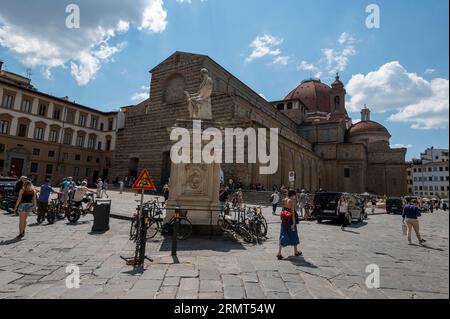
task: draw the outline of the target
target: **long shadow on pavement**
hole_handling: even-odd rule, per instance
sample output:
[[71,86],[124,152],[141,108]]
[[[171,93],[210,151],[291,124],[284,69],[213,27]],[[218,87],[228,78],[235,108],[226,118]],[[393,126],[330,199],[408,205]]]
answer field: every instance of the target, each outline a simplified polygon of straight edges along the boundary
[[[218,237],[215,239],[209,239],[209,237],[202,238],[200,237],[192,237],[187,240],[183,241],[177,241],[177,250],[180,251],[203,250],[209,250],[219,252],[229,252],[235,250],[244,250],[246,249],[240,242],[229,239],[223,239],[223,237]],[[172,247],[172,242],[171,237],[166,237],[161,244],[160,251],[171,251]]]
[[14,239],[3,241],[0,242],[0,246],[5,246],[14,244],[19,242],[22,241],[20,238],[14,238]]
[[309,262],[303,257],[289,257],[284,259],[285,261],[289,261],[294,265],[300,267],[311,268],[318,269],[316,268],[320,268],[315,265]]

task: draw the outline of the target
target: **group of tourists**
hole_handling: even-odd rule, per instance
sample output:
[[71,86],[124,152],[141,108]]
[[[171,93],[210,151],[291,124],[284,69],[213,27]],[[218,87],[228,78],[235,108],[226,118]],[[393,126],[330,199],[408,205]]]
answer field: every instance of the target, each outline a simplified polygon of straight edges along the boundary
[[87,180],[77,183],[70,177],[64,178],[60,185],[59,191],[55,190],[51,185],[51,181],[47,178],[38,191],[30,180],[26,176],[22,176],[16,183],[15,187],[15,191],[17,198],[14,208],[14,213],[19,215],[19,233],[18,238],[24,238],[27,224],[27,219],[30,213],[37,213],[37,223],[41,224],[44,220],[48,210],[51,194],[58,194],[60,202],[66,207],[71,202],[75,205],[81,205],[89,193],[88,184]]
[[232,203],[233,207],[242,208],[243,206],[244,198],[242,188],[235,189],[231,188],[227,185],[222,185],[220,186],[219,195],[219,200],[223,210],[227,204],[228,203]]

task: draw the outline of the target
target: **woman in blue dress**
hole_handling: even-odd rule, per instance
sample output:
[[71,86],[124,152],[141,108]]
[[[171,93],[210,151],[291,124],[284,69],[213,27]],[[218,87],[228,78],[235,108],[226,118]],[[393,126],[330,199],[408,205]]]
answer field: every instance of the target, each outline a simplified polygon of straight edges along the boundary
[[287,197],[283,201],[283,210],[289,212],[291,217],[289,220],[282,220],[281,226],[278,255],[277,256],[278,260],[281,260],[285,257],[282,256],[282,248],[289,246],[294,246],[294,255],[298,257],[303,255],[301,251],[298,250],[298,246],[300,242],[298,234],[296,216],[294,208],[295,208],[296,191],[290,190]]

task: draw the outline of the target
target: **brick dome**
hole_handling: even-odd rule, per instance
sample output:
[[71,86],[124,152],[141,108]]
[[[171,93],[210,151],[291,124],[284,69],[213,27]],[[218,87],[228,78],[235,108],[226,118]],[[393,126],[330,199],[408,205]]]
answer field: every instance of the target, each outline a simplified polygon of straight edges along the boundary
[[303,81],[299,86],[292,91],[286,96],[285,100],[300,99],[308,109],[309,112],[314,112],[318,111],[330,113],[331,112],[330,101],[330,92],[331,88],[327,85],[323,83],[319,80],[314,80],[312,79]]
[[386,128],[382,125],[376,122],[372,121],[362,121],[353,125],[349,130],[349,135],[364,134],[370,132],[377,132],[384,133],[388,135],[390,135],[390,134]]

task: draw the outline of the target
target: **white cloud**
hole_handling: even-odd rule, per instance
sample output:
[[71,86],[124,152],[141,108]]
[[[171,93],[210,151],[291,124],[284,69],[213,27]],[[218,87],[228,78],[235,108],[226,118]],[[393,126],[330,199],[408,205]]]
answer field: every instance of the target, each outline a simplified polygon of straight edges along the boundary
[[370,105],[372,111],[379,112],[394,111],[395,113],[389,117],[389,121],[411,123],[411,127],[417,129],[445,128],[448,127],[449,117],[449,80],[438,78],[428,81],[414,73],[409,72],[397,61],[393,61],[385,64],[377,70],[366,75],[361,74],[353,75],[346,87],[347,91],[351,98],[348,104],[348,109],[355,112],[359,111],[364,104]]
[[314,76],[316,78],[320,78],[322,74],[318,67],[317,67],[313,64],[306,61],[301,61],[300,65],[298,66],[298,70],[309,71],[310,73],[314,73],[313,77]]
[[409,149],[413,147],[413,145],[409,144],[394,144],[390,146],[392,147],[390,148],[397,149],[404,148]]
[[129,31],[131,24],[139,29],[157,33],[164,31],[167,25],[167,13],[163,6],[163,0],[135,0],[132,6],[125,5],[119,0],[99,0],[95,1],[79,0],[75,3],[79,6],[81,24],[79,29],[68,29],[65,25],[65,20],[68,15],[65,11],[65,3],[48,0],[33,1],[29,0],[2,2],[2,9],[0,13],[0,45],[6,48],[27,67],[39,67],[48,79],[52,68],[69,66],[73,76],[80,85],[85,85],[94,79],[102,64],[113,60],[112,58],[125,47],[125,43],[117,43],[117,38],[122,34]]
[[278,56],[274,58],[273,63],[276,64],[287,65],[289,63],[289,59],[291,59],[287,56]]
[[424,73],[427,74],[431,74],[435,73],[436,70],[433,68],[427,68]]
[[264,57],[269,56],[273,57],[273,63],[279,63],[283,64],[283,63],[288,61],[288,57],[281,56],[282,51],[278,48],[283,42],[283,38],[278,38],[269,34],[266,34],[261,36],[257,36],[255,40],[249,46],[253,49],[250,55],[246,58],[246,62],[251,62],[256,59],[259,59]]
[[[192,2],[192,0],[176,0],[176,2],[180,3],[184,3],[191,4]],[[209,0],[200,0],[200,2],[206,2]]]
[[343,72],[347,67],[352,56],[356,55],[356,47],[355,49],[356,38],[352,35],[346,32],[342,32],[337,41],[339,46],[332,48],[325,48],[321,50],[322,56],[316,63],[312,63],[302,60],[297,70],[304,71],[314,72],[314,77],[320,78],[324,73],[329,75],[333,75],[337,72]]
[[145,85],[143,85],[142,87],[141,85],[141,90],[145,92],[139,92],[132,95],[130,99],[133,101],[141,101],[145,100],[149,98],[150,87]]
[[259,97],[260,95],[263,99],[267,100],[266,96],[262,93],[259,93]]

